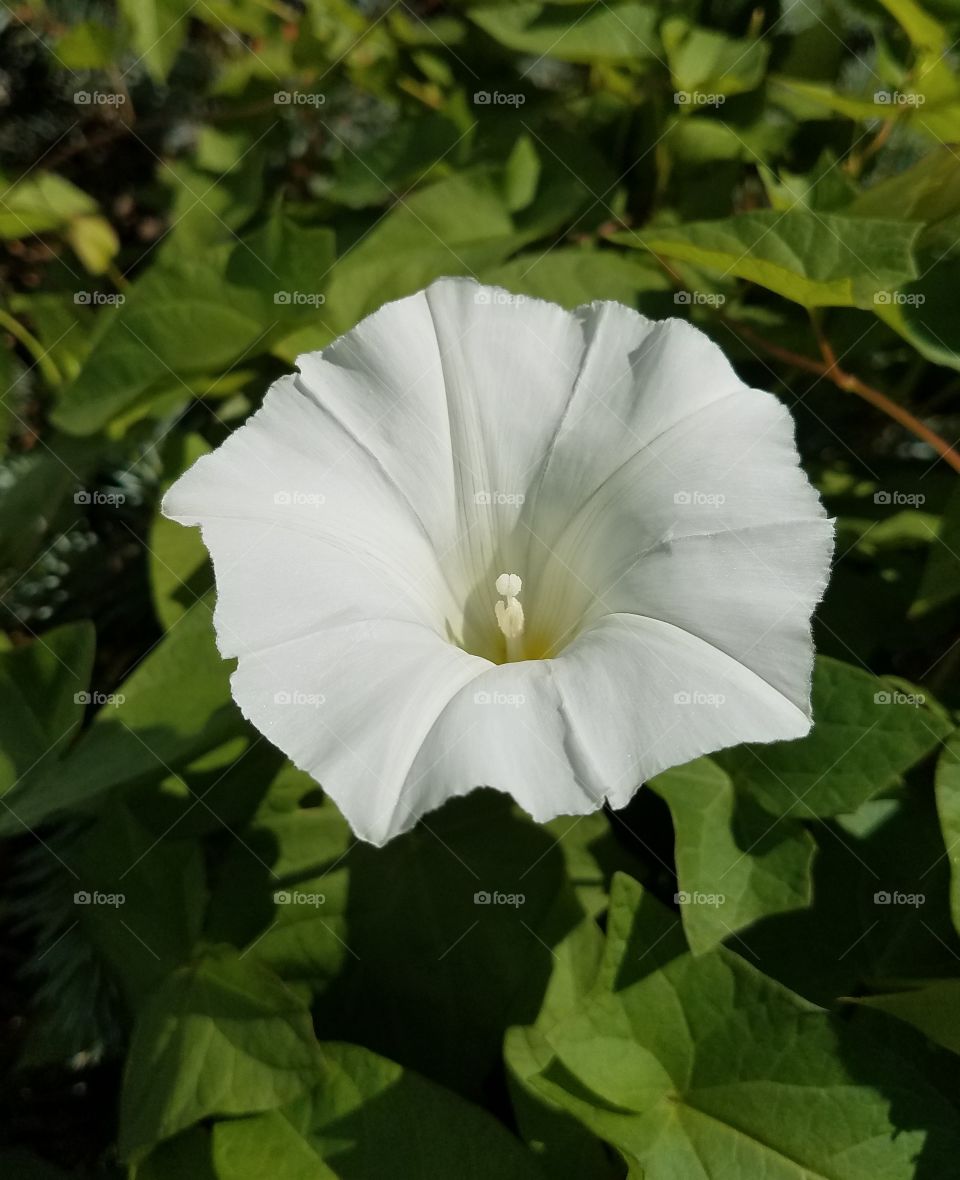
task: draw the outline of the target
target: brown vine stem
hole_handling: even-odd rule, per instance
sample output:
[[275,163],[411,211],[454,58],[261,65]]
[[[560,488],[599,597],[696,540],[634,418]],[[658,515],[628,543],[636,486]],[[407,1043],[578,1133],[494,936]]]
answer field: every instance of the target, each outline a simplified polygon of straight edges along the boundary
[[[745,325],[734,322],[721,313],[718,318],[734,333],[774,357],[796,367],[831,381],[841,389],[859,396],[929,445],[956,471],[960,474],[960,454],[943,438],[908,411],[886,395],[840,367],[832,348],[822,331],[817,314],[811,314],[811,321],[823,359],[819,360],[780,346],[758,334]],[[680,287],[684,286],[683,278],[667,259],[654,253],[653,257]]]
[[742,338],[780,360],[832,381],[838,388],[855,394],[882,412],[929,445],[955,470],[960,474],[960,454],[943,438],[908,411],[886,395],[840,367],[830,344],[815,327],[823,358],[819,360],[795,352],[767,340],[745,325],[735,324],[723,317],[725,323]]

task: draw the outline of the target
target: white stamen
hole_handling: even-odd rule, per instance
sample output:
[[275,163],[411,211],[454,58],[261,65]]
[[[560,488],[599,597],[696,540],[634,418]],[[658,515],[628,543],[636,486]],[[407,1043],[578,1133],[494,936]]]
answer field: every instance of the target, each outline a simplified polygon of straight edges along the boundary
[[498,625],[506,639],[508,660],[522,658],[522,638],[524,627],[524,616],[523,609],[517,598],[522,588],[522,579],[516,574],[502,573],[496,580],[496,590],[507,602],[498,601],[495,605],[495,612]]

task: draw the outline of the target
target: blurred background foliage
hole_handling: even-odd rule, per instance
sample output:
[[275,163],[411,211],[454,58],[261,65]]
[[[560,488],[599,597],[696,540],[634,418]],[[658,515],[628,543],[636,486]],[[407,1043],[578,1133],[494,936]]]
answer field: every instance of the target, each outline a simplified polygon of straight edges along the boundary
[[[801,1019],[772,980],[840,1013],[834,1047],[807,1038],[791,1078],[826,1089],[852,1077],[891,1107],[890,1125],[837,1105],[850,1135],[892,1137],[874,1160],[824,1129],[850,1176],[947,1176],[957,1147],[956,1072],[960,896],[946,851],[960,836],[958,745],[947,744],[960,702],[960,456],[960,153],[957,0],[692,0],[526,3],[311,0],[6,0],[0,10],[0,328],[5,340],[0,408],[0,777],[6,896],[4,1174],[168,1177],[510,1175],[691,1177],[744,1177],[724,1135],[660,1143],[577,1045],[576,1017],[602,1024],[622,995],[656,1013],[668,986],[691,1008],[737,988],[782,1031]],[[209,566],[198,535],[157,517],[162,488],[255,409],[271,379],[381,305],[446,274],[462,274],[567,305],[613,298],[654,317],[689,316],[724,348],[746,381],[779,394],[795,415],[802,458],[839,525],[835,574],[818,618],[817,731],[768,758],[741,749],[662,776],[623,813],[539,828],[485,792],[457,802],[382,852],[355,846],[334,807],[241,720],[211,638]],[[735,860],[732,910],[682,913],[687,950],[665,937],[674,890],[706,886]],[[523,918],[473,911],[470,895],[487,883],[528,896]],[[616,960],[621,939],[663,943],[642,980]],[[871,908],[874,892],[900,888],[926,895],[924,910]],[[275,905],[278,886],[325,895],[323,907]],[[123,892],[125,909],[76,905],[76,892]],[[719,1072],[737,1054],[734,1034],[702,1068]],[[910,1074],[921,1104],[901,1102],[892,1079]],[[789,1118],[768,1131],[788,1156]],[[326,1081],[317,1089],[317,1036],[324,1043]],[[770,978],[742,981],[744,961]],[[889,1049],[906,1065],[877,1065]]]

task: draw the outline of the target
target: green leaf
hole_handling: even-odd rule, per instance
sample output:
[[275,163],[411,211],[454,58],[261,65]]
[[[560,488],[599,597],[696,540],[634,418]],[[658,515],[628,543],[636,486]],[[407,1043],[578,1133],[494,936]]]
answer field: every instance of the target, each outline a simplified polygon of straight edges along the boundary
[[950,907],[954,926],[960,933],[960,729],[950,736],[937,764],[935,779],[936,805],[945,848],[945,855],[950,866]]
[[920,227],[908,222],[859,219],[795,209],[786,213],[770,211],[753,212],[718,221],[698,222],[676,227],[666,226],[615,234],[613,240],[754,282],[807,307],[828,306],[856,306],[873,308],[876,292],[895,289],[917,275],[912,248]]
[[28,775],[44,762],[56,763],[70,745],[81,723],[89,697],[88,690],[95,645],[95,635],[92,623],[80,622],[59,627],[25,645],[0,652],[0,794],[7,792],[18,778]]
[[119,8],[128,28],[132,47],[151,75],[158,82],[164,81],[186,37],[191,6],[190,0],[119,0]]
[[[161,623],[168,629],[200,598],[213,588],[212,566],[199,529],[183,527],[165,517],[158,511],[152,524],[148,541],[148,556],[153,604]],[[166,471],[161,493],[184,471],[211,448],[199,434],[184,434],[173,438],[173,460]]]
[[244,1115],[277,1108],[313,1087],[322,1071],[322,1055],[313,1035],[309,1009],[301,998],[262,966],[239,957],[235,952],[221,951],[175,971],[150,997],[137,1019],[126,1064],[121,1099],[119,1150],[124,1158],[140,1157],[157,1143],[207,1117]]
[[[143,826],[128,808],[116,805],[105,810],[69,851],[69,864],[76,873],[76,916],[117,979],[130,1011],[135,1011],[154,986],[190,956],[201,927],[206,891],[201,849],[197,842],[172,838]],[[110,903],[97,903],[97,895],[116,899]]]
[[[174,388],[184,400],[193,396],[190,380],[231,367],[239,361],[269,350],[274,339],[290,328],[287,321],[319,317],[324,294],[321,288],[333,256],[333,236],[328,229],[303,228],[276,213],[258,232],[226,249],[208,249],[202,259],[186,258],[148,270],[113,316],[106,320],[79,375],[63,392],[54,416],[59,426],[72,433],[89,434],[103,428],[118,415]],[[209,377],[201,383],[201,394],[213,386]]]
[[713,760],[702,758],[654,777],[647,785],[667,802],[673,817],[680,911],[689,945],[695,954],[703,953],[763,916],[807,906],[812,892],[810,869],[815,845],[812,838],[797,821],[773,819],[749,797],[736,792],[733,780]]
[[500,1067],[503,1029],[531,1018],[558,963],[553,950],[587,915],[582,890],[602,884],[603,874],[597,862],[581,854],[577,891],[571,886],[563,833],[576,828],[577,820],[564,819],[561,832],[536,825],[497,792],[481,791],[450,801],[424,824],[377,850],[358,843],[346,859],[349,881],[343,972],[325,990],[316,1014],[320,1039],[342,1038],[357,1041],[471,1097],[478,1096],[481,1080]]
[[55,42],[56,59],[70,70],[79,70],[107,69],[112,66],[119,47],[118,40],[113,29],[94,21],[85,21],[72,27]]
[[[48,768],[45,763],[10,792],[6,802],[26,824],[35,824],[66,808],[86,808],[107,791],[145,781],[155,781],[229,739],[249,733],[231,698],[229,688],[230,666],[220,658],[213,639],[210,604],[205,601],[195,604],[114,693],[107,696],[92,725],[66,759]],[[20,827],[8,812],[0,812],[0,833],[9,834]]]
[[761,40],[738,40],[712,30],[696,27],[683,17],[671,17],[664,21],[660,31],[671,74],[672,85],[686,96],[689,103],[691,95],[706,94],[729,96],[754,89],[762,81],[769,53],[769,43]]
[[481,271],[482,281],[505,287],[510,291],[552,301],[571,309],[597,299],[611,299],[632,307],[641,291],[667,294],[671,307],[673,286],[660,268],[611,251],[577,248],[559,248],[546,253],[521,254],[507,262]]
[[630,935],[613,953],[630,971],[616,991],[601,981],[584,1003],[546,1035],[553,1058],[534,1080],[539,1089],[616,1147],[636,1174],[667,1180],[736,1180],[744,1176],[775,1176],[780,1180],[912,1180],[919,1152],[935,1176],[938,1167],[948,1171],[960,1144],[956,1111],[906,1062],[781,986],[723,947],[697,958],[687,954],[632,957],[638,947],[653,951],[660,926],[635,883],[618,875],[611,896],[611,919],[619,930],[629,923]]
[[454,1176],[468,1180],[533,1180],[539,1173],[534,1159],[496,1119],[451,1092],[362,1047],[349,1044],[323,1043],[323,1081],[312,1093],[280,1111],[243,1120],[217,1123],[213,1131],[215,1168],[222,1180],[259,1180],[266,1172],[280,1180],[319,1180],[323,1177],[340,1177],[344,1180],[370,1180],[382,1174],[387,1160],[391,1180],[417,1180],[429,1176]]
[[426,186],[401,201],[338,260],[331,273],[323,313],[316,323],[285,339],[277,354],[292,361],[299,352],[321,347],[387,301],[415,293],[440,275],[473,273],[476,268],[502,260],[518,243],[518,237],[497,185],[488,177],[457,175]]
[[659,45],[656,28],[657,13],[655,8],[639,3],[595,3],[583,8],[524,2],[488,8],[474,7],[469,10],[468,16],[489,35],[507,47],[522,53],[554,57],[564,61],[589,63],[642,61],[656,56]]
[[3,186],[3,205],[0,209],[0,238],[12,239],[65,228],[74,218],[96,213],[98,208],[95,200],[64,178],[54,173],[38,171],[19,180],[0,179]]
[[72,434],[89,434],[102,429],[116,415],[141,401],[152,388],[164,390],[180,379],[185,400],[191,395],[183,377],[226,369],[262,339],[271,322],[263,322],[261,295],[252,289],[226,284],[221,270],[202,259],[163,269],[156,267],[147,271],[101,331],[79,375],[63,392],[53,416],[58,425]]
[[932,545],[924,567],[916,598],[910,610],[911,618],[921,617],[954,600],[960,593],[960,489],[954,489],[940,520],[936,538]]
[[879,1010],[916,1028],[932,1041],[960,1055],[960,979],[943,979],[909,990],[889,994],[865,996],[852,998],[851,1002]]
[[715,756],[739,789],[749,790],[771,813],[802,818],[821,817],[851,812],[880,791],[896,786],[904,773],[936,747],[953,726],[925,703],[925,695],[895,682],[876,677],[853,666],[825,657],[817,658],[813,682],[813,728],[806,738],[766,745],[745,744]]
[[936,250],[937,259],[929,263],[921,259],[921,277],[905,285],[898,291],[884,291],[873,308],[879,318],[911,344],[923,357],[935,363],[960,370],[960,329],[953,311],[953,294],[960,279],[960,256],[944,256],[943,250]]
[[0,238],[17,239],[47,232],[58,232],[64,235],[87,270],[94,275],[104,273],[119,249],[119,240],[110,223],[100,215],[96,201],[63,177],[51,172],[35,172],[20,180],[10,181],[0,177],[3,188],[3,202],[0,208]]

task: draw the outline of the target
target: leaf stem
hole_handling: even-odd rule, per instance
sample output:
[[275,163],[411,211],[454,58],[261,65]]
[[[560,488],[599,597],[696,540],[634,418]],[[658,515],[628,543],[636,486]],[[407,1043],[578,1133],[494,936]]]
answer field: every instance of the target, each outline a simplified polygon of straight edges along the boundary
[[840,389],[855,394],[882,412],[929,445],[955,470],[960,474],[960,454],[943,438],[907,410],[886,395],[840,367],[831,347],[814,319],[814,327],[823,359],[819,360],[795,352],[767,340],[745,325],[732,323],[727,317],[722,317],[731,329],[745,340],[755,345],[776,358],[831,381]]
[[4,309],[0,307],[0,326],[10,332],[27,350],[33,357],[49,385],[56,388],[62,385],[63,379],[58,369],[39,340],[11,314]]

